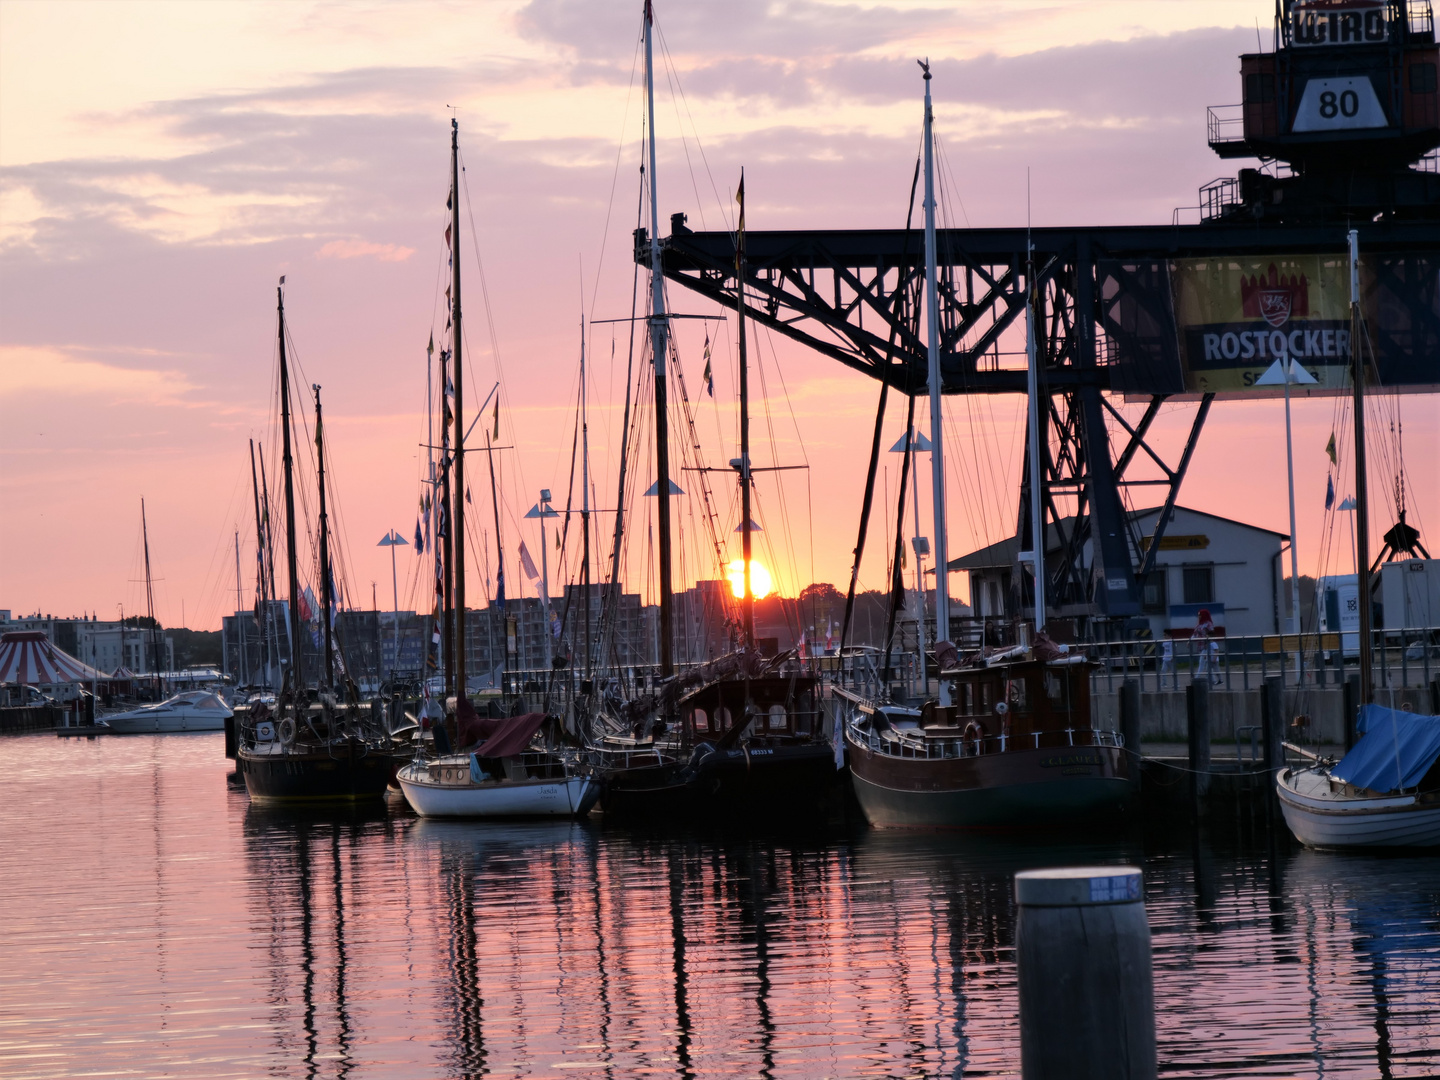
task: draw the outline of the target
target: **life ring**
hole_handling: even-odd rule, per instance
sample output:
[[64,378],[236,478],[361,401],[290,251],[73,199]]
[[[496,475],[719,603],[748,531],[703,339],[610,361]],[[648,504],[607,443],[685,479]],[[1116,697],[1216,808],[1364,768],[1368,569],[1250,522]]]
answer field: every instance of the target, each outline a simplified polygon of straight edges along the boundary
[[280,722],[278,726],[278,732],[280,741],[282,745],[288,748],[294,744],[296,737],[296,724],[293,717],[285,717]]
[[972,743],[977,757],[982,751],[985,734],[983,729],[976,721],[972,720],[966,725],[962,734],[962,743]]

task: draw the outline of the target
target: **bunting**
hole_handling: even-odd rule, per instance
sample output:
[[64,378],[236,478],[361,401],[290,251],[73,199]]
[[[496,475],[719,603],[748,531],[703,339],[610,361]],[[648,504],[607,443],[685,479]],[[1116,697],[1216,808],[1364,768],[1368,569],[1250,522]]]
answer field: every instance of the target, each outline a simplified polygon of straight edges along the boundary
[[523,540],[520,544],[519,552],[522,568],[528,578],[535,581],[540,576],[532,558]]
[[1337,464],[1337,452],[1335,435],[1333,431],[1325,448],[1326,453],[1332,465]]
[[711,345],[708,336],[708,326],[705,335],[704,354],[705,365],[702,377],[706,385],[708,394],[713,399],[714,395],[713,376],[711,358]]
[[414,542],[415,552],[417,556],[423,555],[424,551],[424,543],[420,519],[417,517]]
[[447,224],[444,234],[445,242],[448,250],[451,243],[451,225]]
[[1327,489],[1323,508],[1327,511],[1331,509],[1334,503],[1335,493],[1333,481],[1333,477],[1327,475]]
[[493,411],[493,422],[494,426],[493,437],[496,441],[500,437],[499,416],[499,397],[497,393]]

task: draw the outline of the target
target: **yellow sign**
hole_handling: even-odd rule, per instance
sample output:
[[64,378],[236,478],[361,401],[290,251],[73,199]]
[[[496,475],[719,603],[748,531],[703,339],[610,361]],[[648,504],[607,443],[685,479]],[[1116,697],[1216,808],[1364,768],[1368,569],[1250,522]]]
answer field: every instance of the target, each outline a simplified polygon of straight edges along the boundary
[[1174,305],[1186,389],[1194,393],[1252,390],[1257,379],[1278,360],[1299,362],[1318,383],[1313,389],[1341,389],[1349,385],[1350,355],[1349,277],[1347,256],[1337,255],[1256,255],[1174,260],[1171,264]]

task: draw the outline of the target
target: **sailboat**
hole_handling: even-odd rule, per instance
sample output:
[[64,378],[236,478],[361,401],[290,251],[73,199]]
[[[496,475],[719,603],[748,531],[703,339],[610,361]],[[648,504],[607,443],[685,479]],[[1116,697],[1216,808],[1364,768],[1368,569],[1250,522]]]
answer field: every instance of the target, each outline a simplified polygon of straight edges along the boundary
[[331,616],[333,580],[329,550],[329,527],[325,481],[325,455],[319,385],[315,387],[320,539],[321,609],[319,616],[323,629],[323,690],[312,697],[307,683],[302,644],[301,594],[298,576],[289,376],[282,277],[277,293],[280,390],[289,591],[289,627],[290,663],[274,710],[265,702],[246,712],[237,734],[236,765],[252,800],[259,802],[325,802],[382,799],[397,764],[391,737],[377,718],[352,699],[343,705],[335,689],[336,656]]
[[[678,676],[673,659],[669,447],[666,408],[667,323],[658,228],[654,110],[653,10],[647,2],[644,17],[647,107],[649,111],[651,341],[655,376],[656,455],[659,546],[661,689],[625,705],[625,727],[640,735],[614,734],[598,745],[604,780],[601,808],[608,814],[637,814],[658,820],[678,813],[714,817],[771,812],[781,804],[813,813],[823,809],[837,785],[838,771],[832,744],[825,735],[817,676],[799,669],[790,657],[763,659],[756,650],[752,572],[752,473],[750,453],[744,286],[745,273],[744,174],[736,195],[740,205],[736,242],[737,314],[739,322],[740,456],[735,463],[741,498],[742,581],[739,649]],[[657,727],[670,737],[656,740]]]
[[[853,788],[865,816],[873,826],[912,828],[989,828],[1064,823],[1123,810],[1132,790],[1121,735],[1095,729],[1090,712],[1090,663],[1084,656],[1053,643],[1043,634],[1045,581],[1038,408],[1038,361],[1033,324],[1035,296],[1027,307],[1027,350],[1029,365],[1029,460],[1036,633],[1031,641],[1011,649],[979,652],[962,659],[949,639],[944,463],[940,378],[931,79],[928,64],[922,63],[925,85],[924,145],[926,286],[936,575],[935,653],[938,671],[938,697],[915,704],[869,699],[836,686]],[[1027,276],[1033,290],[1033,264]]]
[[1351,298],[1351,370],[1355,445],[1356,559],[1360,622],[1359,635],[1360,712],[1356,722],[1359,739],[1340,762],[1323,759],[1299,747],[1286,746],[1311,759],[1309,767],[1285,767],[1276,774],[1276,789],[1285,821],[1297,839],[1309,847],[1440,847],[1440,718],[1383,708],[1373,702],[1371,575],[1369,559],[1367,462],[1365,440],[1363,335],[1359,303],[1358,232],[1348,231]]
[[[444,602],[445,693],[454,695],[453,723],[456,747],[452,748],[446,725],[435,726],[427,753],[425,739],[416,740],[414,757],[400,768],[395,777],[407,801],[418,814],[429,817],[585,816],[591,810],[599,793],[598,782],[576,753],[534,744],[549,719],[541,712],[503,719],[478,717],[467,693],[464,600],[465,511],[461,279],[459,251],[459,214],[458,121],[452,118],[450,211],[451,280],[450,299],[451,350],[441,352],[441,387],[446,387],[446,362],[452,364],[454,409],[442,405],[441,521],[446,522],[439,594]],[[449,422],[454,423],[455,441],[452,464],[448,442]]]

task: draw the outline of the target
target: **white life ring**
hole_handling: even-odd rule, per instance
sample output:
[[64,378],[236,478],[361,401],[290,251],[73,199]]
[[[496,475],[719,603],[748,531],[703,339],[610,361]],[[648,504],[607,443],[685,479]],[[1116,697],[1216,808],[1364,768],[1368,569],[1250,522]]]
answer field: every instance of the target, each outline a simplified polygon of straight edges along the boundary
[[296,725],[295,720],[291,717],[285,717],[280,722],[278,726],[278,732],[280,741],[283,746],[289,747],[294,744],[296,737]]

